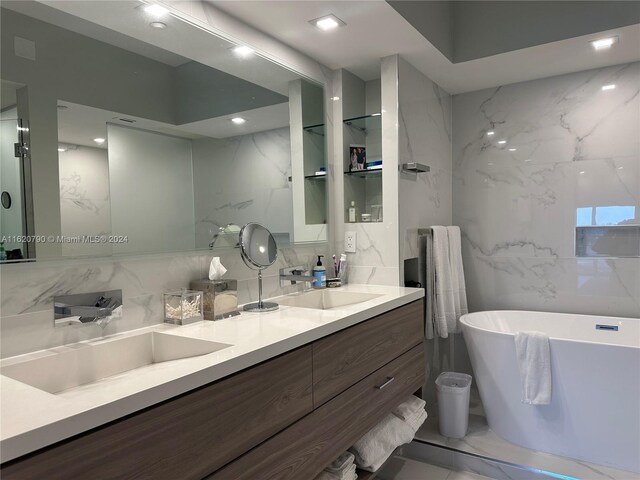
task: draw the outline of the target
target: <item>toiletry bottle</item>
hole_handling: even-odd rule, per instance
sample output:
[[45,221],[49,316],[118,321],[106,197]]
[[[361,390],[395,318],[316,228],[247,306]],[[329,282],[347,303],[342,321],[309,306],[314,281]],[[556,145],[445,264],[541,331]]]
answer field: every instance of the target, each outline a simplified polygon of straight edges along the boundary
[[7,259],[7,255],[4,246],[4,242],[0,242],[0,261],[8,260]]
[[322,263],[321,259],[324,255],[318,255],[318,260],[316,265],[313,269],[313,276],[315,279],[313,283],[313,288],[319,289],[326,288],[326,270]]
[[356,221],[356,212],[355,201],[351,201],[351,205],[349,209],[348,210],[348,218],[350,223],[355,223]]

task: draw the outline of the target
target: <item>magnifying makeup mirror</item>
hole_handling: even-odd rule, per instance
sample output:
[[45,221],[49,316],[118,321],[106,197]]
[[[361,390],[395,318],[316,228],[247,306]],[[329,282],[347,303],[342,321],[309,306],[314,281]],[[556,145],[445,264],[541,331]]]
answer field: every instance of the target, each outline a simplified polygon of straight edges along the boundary
[[255,223],[246,223],[239,232],[239,240],[241,256],[246,265],[250,268],[258,271],[258,302],[248,304],[243,307],[244,311],[255,312],[261,312],[277,310],[279,307],[277,303],[269,302],[263,302],[262,297],[262,270],[272,265],[277,260],[277,246],[274,238],[269,230],[261,224]]

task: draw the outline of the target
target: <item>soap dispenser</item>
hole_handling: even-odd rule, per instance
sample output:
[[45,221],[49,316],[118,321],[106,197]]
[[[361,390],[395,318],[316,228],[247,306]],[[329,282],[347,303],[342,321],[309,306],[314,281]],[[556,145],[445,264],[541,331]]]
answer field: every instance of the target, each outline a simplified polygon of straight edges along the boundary
[[316,265],[313,269],[313,276],[315,279],[313,283],[313,288],[320,289],[326,288],[326,270],[322,263],[323,255],[318,255],[318,260]]

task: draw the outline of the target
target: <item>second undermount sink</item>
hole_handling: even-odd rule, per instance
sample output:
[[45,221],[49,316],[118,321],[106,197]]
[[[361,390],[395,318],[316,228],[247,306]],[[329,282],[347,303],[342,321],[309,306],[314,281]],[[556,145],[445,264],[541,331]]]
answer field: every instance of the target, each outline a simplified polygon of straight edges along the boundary
[[281,305],[306,308],[326,310],[335,309],[346,306],[361,303],[381,296],[376,294],[330,290],[318,290],[280,297],[274,300]]
[[101,380],[133,370],[143,368],[154,364],[208,354],[230,347],[231,345],[211,341],[156,332],[143,333],[102,342],[73,345],[74,349],[6,366],[0,370],[1,374],[50,393],[57,393],[81,386],[95,383]]

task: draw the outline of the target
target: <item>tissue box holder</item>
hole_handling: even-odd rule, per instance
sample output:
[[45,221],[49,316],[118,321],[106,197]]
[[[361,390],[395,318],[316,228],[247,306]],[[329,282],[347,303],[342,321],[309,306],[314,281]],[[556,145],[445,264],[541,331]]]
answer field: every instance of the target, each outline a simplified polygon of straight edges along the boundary
[[189,284],[191,289],[203,292],[203,312],[205,320],[218,320],[234,316],[239,315],[237,289],[237,280],[214,280],[204,279],[202,280],[193,281]]

